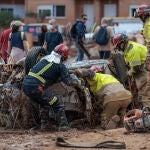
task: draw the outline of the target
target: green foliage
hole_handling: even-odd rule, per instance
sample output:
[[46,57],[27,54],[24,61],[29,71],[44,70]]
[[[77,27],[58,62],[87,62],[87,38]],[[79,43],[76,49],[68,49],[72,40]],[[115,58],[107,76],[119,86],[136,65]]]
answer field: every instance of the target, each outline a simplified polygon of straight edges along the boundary
[[26,17],[36,18],[37,16],[38,15],[34,12],[30,11],[28,12],[26,12]]
[[43,19],[47,16],[50,16],[50,11],[49,10],[46,10],[39,12],[38,17]]
[[11,21],[15,19],[15,18],[12,14],[5,12],[0,12],[0,27],[8,27],[9,26]]

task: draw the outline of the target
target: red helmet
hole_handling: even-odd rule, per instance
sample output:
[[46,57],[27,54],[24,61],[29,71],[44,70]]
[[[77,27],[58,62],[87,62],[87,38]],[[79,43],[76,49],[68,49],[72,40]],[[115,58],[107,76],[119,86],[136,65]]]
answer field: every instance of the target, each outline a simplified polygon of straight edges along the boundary
[[150,14],[150,6],[146,5],[147,4],[143,4],[139,6],[140,7],[136,9],[136,14],[135,15],[136,17],[145,16]]
[[61,60],[64,61],[68,59],[69,52],[69,48],[64,44],[60,44],[56,46],[54,50],[56,52],[60,54],[61,56]]
[[123,51],[124,51],[126,46],[128,42],[128,38],[127,35],[120,33],[122,34],[118,34],[114,35],[113,40],[112,39],[113,44],[116,48],[117,49],[120,51],[120,50]]
[[113,41],[113,45],[117,46],[118,45],[122,43],[123,41],[123,43],[127,43],[128,39],[127,35],[123,34],[116,34],[115,36],[114,34]]

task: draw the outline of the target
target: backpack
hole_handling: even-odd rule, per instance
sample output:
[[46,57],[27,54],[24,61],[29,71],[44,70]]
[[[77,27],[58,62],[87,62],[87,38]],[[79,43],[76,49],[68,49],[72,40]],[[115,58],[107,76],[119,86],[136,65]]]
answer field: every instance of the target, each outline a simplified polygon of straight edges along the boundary
[[70,34],[72,38],[76,38],[77,33],[76,28],[77,22],[73,24],[70,30]]
[[97,44],[102,45],[106,45],[108,43],[109,39],[108,32],[107,31],[107,27],[105,26],[101,26],[99,30],[94,36],[93,38],[94,38]]

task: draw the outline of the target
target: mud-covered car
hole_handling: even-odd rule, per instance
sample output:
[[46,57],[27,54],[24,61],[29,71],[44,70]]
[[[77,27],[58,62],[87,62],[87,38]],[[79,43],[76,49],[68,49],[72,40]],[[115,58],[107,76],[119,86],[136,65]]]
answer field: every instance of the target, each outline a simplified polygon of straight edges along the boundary
[[[29,52],[26,58],[21,60],[15,64],[11,65],[4,64],[1,68],[1,76],[0,81],[1,85],[0,90],[1,94],[0,99],[0,125],[5,127],[14,128],[27,128],[35,126],[39,124],[39,120],[38,109],[39,108],[38,104],[29,99],[22,91],[21,86],[24,76],[29,73],[30,68],[34,66],[41,58],[47,54],[45,49],[41,47],[33,47]],[[77,122],[74,120],[78,120],[82,122],[86,122],[90,125],[94,126],[100,122],[99,117],[102,109],[95,98],[90,91],[87,85],[80,88],[69,86],[62,82],[53,85],[49,87],[53,92],[56,95],[61,98],[64,105],[67,116],[70,123],[72,126]],[[89,68],[94,65],[100,66],[104,69],[104,73],[111,73],[121,81],[119,82],[125,83],[127,78],[125,74],[127,70],[121,54],[116,54],[113,58],[113,63],[114,65],[110,65],[109,60],[86,60],[79,62],[66,62],[65,64],[71,74],[74,73],[74,70],[80,68]],[[56,120],[50,107],[49,115],[51,119]]]

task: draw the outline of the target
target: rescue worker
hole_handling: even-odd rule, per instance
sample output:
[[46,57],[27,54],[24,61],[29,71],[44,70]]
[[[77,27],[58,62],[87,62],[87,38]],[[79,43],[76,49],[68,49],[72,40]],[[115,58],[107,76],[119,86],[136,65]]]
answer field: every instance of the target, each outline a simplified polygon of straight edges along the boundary
[[124,114],[126,113],[126,110],[131,101],[131,93],[123,87],[123,85],[115,78],[112,75],[100,73],[102,70],[99,66],[93,66],[89,69],[80,69],[76,70],[77,75],[83,78],[86,78],[90,88],[90,91],[96,96],[98,101],[102,106],[103,110],[101,114],[101,127],[104,129],[112,129],[116,128],[123,123]]
[[150,100],[148,100],[148,96],[147,94],[149,90],[150,92],[150,87],[147,92],[145,92],[147,81],[147,76],[148,78],[147,72],[144,66],[145,61],[146,59],[147,51],[147,47],[141,44],[133,42],[134,41],[129,41],[127,36],[123,34],[116,34],[113,38],[113,43],[115,47],[119,50],[123,52],[125,61],[126,63],[129,67],[130,68],[128,72],[128,76],[133,77],[136,83],[136,84],[138,91],[138,101],[143,103],[143,105],[149,105],[150,107]]
[[77,79],[72,78],[72,77],[68,72],[67,68],[65,66],[62,62],[67,60],[69,52],[68,48],[65,44],[61,44],[55,47],[55,48],[50,55],[48,55],[41,59],[34,67],[30,69],[30,71],[26,77],[24,78],[23,85],[23,90],[25,94],[33,100],[40,104],[40,111],[41,125],[41,129],[45,129],[45,130],[50,128],[48,118],[48,114],[49,112],[47,106],[51,106],[53,110],[56,115],[56,118],[59,124],[59,130],[67,130],[69,129],[69,125],[67,120],[63,106],[62,106],[60,98],[52,94],[52,92],[48,89],[48,85],[49,86],[59,81],[62,81],[69,85],[79,86],[81,82]]
[[138,9],[136,9],[136,12],[135,17],[138,17],[142,20],[144,29],[143,32],[143,33],[145,40],[147,46],[150,47],[150,6],[146,5],[140,5]]
[[145,5],[140,5],[138,9],[136,11],[136,17],[138,17],[143,21],[144,31],[143,29],[143,34],[145,41],[146,47],[147,45],[148,51],[146,61],[146,68],[148,72],[147,84],[145,90],[145,94],[146,92],[150,101],[150,92],[148,92],[150,88],[150,5],[147,5],[143,4]]

